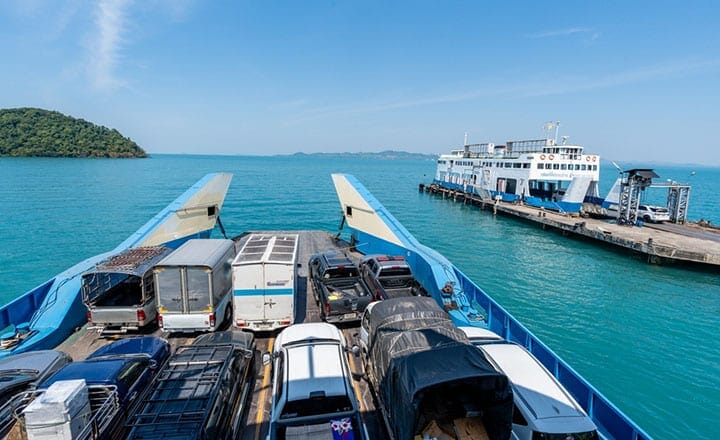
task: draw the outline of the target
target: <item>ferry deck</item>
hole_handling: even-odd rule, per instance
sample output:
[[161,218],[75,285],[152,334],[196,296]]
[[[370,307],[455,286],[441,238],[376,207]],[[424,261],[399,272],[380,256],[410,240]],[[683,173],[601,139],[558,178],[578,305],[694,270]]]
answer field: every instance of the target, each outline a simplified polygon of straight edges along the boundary
[[[270,365],[263,366],[261,360],[263,352],[267,352],[271,347],[276,333],[264,332],[255,334],[257,350],[256,357],[256,374],[251,399],[244,414],[243,429],[240,440],[260,440],[266,438],[270,416],[271,386],[272,388]],[[310,322],[320,322],[320,311],[314,300],[308,275],[307,263],[313,253],[335,250],[347,247],[347,243],[337,240],[326,231],[300,231],[298,249],[298,279],[295,297],[295,323]],[[353,385],[358,398],[363,420],[368,431],[370,439],[386,439],[380,416],[377,414],[372,395],[364,376],[362,360],[350,354],[348,358],[353,377]],[[91,352],[115,339],[101,336],[96,332],[83,327],[56,348],[71,355],[74,360],[82,360]],[[168,334],[154,327],[150,334],[166,338],[173,348],[191,342],[197,334]],[[346,324],[341,327],[349,347],[356,343],[359,322]],[[246,235],[235,238],[237,251],[241,248]],[[359,258],[361,254],[347,252],[355,258]],[[130,333],[126,336],[115,337],[129,337],[134,334]],[[281,231],[270,231],[275,234]]]

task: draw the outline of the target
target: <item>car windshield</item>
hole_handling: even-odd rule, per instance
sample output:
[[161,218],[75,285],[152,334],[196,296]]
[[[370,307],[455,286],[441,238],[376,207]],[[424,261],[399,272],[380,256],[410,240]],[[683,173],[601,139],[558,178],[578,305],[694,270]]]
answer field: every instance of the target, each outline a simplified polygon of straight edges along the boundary
[[312,398],[296,400],[287,402],[282,411],[280,418],[283,419],[328,414],[335,414],[353,410],[352,404],[347,395],[335,396]]

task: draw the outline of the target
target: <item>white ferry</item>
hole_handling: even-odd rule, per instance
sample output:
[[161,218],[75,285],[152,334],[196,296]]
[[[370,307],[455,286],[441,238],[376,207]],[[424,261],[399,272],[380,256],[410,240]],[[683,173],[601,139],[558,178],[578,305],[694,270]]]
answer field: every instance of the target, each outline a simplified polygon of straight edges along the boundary
[[504,145],[496,145],[492,143],[467,144],[467,135],[464,147],[439,156],[436,173],[433,183],[448,189],[459,190],[477,195],[484,199],[511,202],[522,202],[528,205],[564,212],[575,213],[580,211],[584,201],[597,202],[600,159],[598,155],[585,154],[582,146],[566,144],[568,137],[563,137],[559,146],[556,139],[545,139],[509,141]]

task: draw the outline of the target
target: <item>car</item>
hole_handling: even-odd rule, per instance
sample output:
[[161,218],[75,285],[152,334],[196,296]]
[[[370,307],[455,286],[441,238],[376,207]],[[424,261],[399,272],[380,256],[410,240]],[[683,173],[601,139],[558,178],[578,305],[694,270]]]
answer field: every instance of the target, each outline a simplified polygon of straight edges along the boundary
[[639,205],[637,212],[637,218],[647,222],[660,223],[666,221],[670,221],[670,217],[669,210],[665,207],[656,206],[650,205]]
[[268,440],[283,440],[313,438],[351,438],[355,440],[368,440],[368,434],[360,416],[359,405],[352,383],[352,378],[347,359],[348,350],[342,332],[330,323],[302,323],[292,325],[280,332],[274,344],[273,352],[263,354],[263,365],[272,362],[272,402]]
[[17,354],[0,359],[0,439],[6,434],[14,423],[12,406],[18,402],[20,393],[33,389],[58,370],[72,361],[71,357],[62,351],[50,350],[38,350]]
[[129,431],[126,439],[168,438],[188,440],[192,439],[239,438],[242,417],[248,402],[248,397],[253,387],[255,356],[254,334],[235,330],[210,333],[199,336],[192,344],[178,347],[158,373],[129,416],[126,425]]
[[122,424],[128,411],[149,384],[154,376],[169,354],[170,346],[167,340],[153,336],[138,337],[121,339],[98,349],[89,355],[85,360],[70,363],[64,366],[38,386],[38,390],[48,390],[55,382],[83,379],[88,386],[103,386],[113,389],[116,394],[118,410],[114,412],[113,418],[110,422],[104,421],[108,431],[113,436],[122,434]]
[[421,296],[429,296],[426,291],[413,275],[409,265],[403,256],[379,255],[367,255],[360,260],[359,268],[362,280],[365,282],[370,291],[374,301],[398,297]]
[[362,313],[370,302],[372,298],[366,285],[360,278],[358,268],[351,258],[342,252],[328,252],[312,255],[308,263],[312,287],[316,303],[320,306],[321,319],[327,322],[341,322],[356,321],[360,319]]
[[514,408],[513,415],[512,440],[526,440],[549,439],[598,440],[599,436],[595,425],[580,405],[546,368],[526,349],[518,344],[507,341],[489,330],[463,326],[459,327],[467,335],[471,342],[480,349],[491,364],[510,379],[513,392]]

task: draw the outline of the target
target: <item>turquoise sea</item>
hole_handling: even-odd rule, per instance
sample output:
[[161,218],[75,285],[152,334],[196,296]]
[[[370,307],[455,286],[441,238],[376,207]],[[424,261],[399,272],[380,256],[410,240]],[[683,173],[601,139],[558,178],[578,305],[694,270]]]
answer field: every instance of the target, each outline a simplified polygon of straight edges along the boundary
[[[717,332],[720,313],[720,277],[718,273],[648,265],[626,255],[516,221],[418,192],[418,183],[431,181],[435,168],[435,161],[293,156],[266,157],[158,155],[145,160],[0,158],[0,303],[6,303],[82,259],[113,248],[206,173],[223,171],[235,174],[221,217],[229,235],[260,229],[314,229],[337,230],[341,214],[329,174],[336,172],[353,173],[420,241],[444,254],[612,401],[656,439],[709,439],[718,437],[717,416],[720,405],[720,339]],[[663,177],[692,184],[689,218],[720,224],[720,194],[715,187],[720,180],[719,168],[660,167],[655,170]],[[611,165],[603,164],[602,191],[608,191],[617,173]],[[662,201],[663,194],[650,190],[649,199]]]

